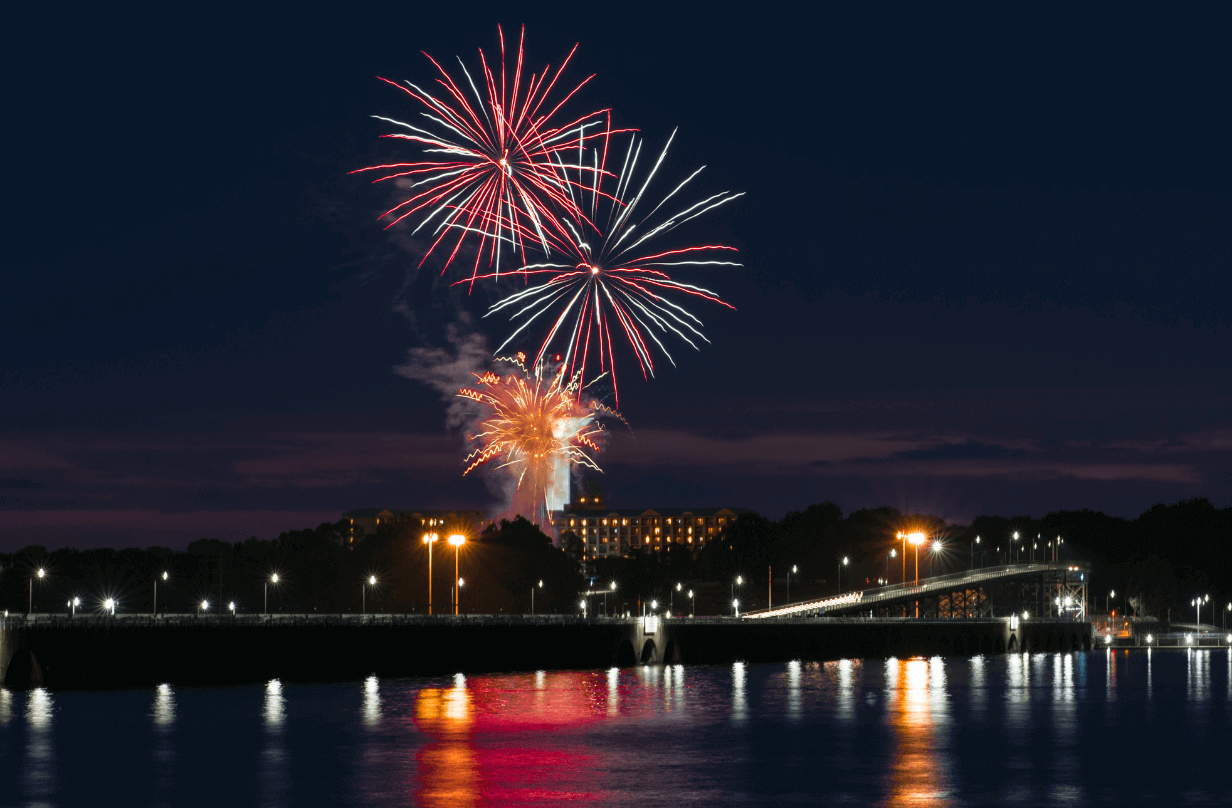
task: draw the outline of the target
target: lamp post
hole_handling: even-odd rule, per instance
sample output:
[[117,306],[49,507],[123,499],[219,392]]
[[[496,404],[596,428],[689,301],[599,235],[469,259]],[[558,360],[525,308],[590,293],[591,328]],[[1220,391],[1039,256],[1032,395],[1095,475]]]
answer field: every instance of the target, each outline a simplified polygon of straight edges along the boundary
[[1016,562],[1018,557],[1018,549],[1016,546],[1019,540],[1019,534],[1016,530],[1012,535],[1011,553],[1013,561]]
[[460,601],[460,591],[464,584],[464,579],[460,577],[455,580],[455,616],[459,613]]
[[[607,614],[606,606],[607,600],[607,594],[609,590],[604,590],[604,615],[606,618]],[[615,581],[612,581],[610,585],[610,591],[615,591],[617,586]]]
[[743,582],[742,576],[738,575],[735,579],[731,586],[732,599],[735,600],[735,593],[734,591],[736,586],[742,586]]
[[1227,629],[1227,621],[1228,613],[1232,611],[1232,602],[1229,602],[1225,611],[1224,616],[1223,623],[1223,627],[1226,632]]
[[455,583],[454,612],[456,616],[459,612],[460,590],[457,586],[457,581],[459,581],[459,550],[466,540],[465,536],[458,534],[449,535],[448,543],[454,547],[455,551]]
[[27,616],[28,615],[32,614],[32,590],[34,579],[36,577],[41,581],[45,576],[45,569],[40,567],[37,571],[36,575],[31,577],[29,581],[29,595]]
[[114,598],[106,598],[103,604],[104,611],[110,611],[111,616],[115,617],[116,602]]
[[842,572],[844,567],[848,565],[849,561],[849,557],[843,556],[837,566],[838,570],[838,594],[842,594]]
[[[154,590],[153,594],[154,596],[153,600],[154,604],[153,612],[153,616],[157,617],[157,604],[158,580],[157,576],[154,581]],[[161,577],[164,582],[168,580],[168,572],[164,571]]]
[[264,613],[268,618],[268,588],[271,583],[275,585],[279,582],[279,576],[277,573],[273,573],[270,577],[270,579],[265,582],[263,587],[264,603]]
[[422,539],[423,543],[427,544],[429,553],[429,565],[428,610],[430,616],[433,613],[432,594],[432,548],[434,543],[439,540],[439,535],[435,532],[424,534]]
[[972,570],[975,569],[974,560],[974,550],[976,545],[980,544],[981,540],[979,535],[977,535],[971,545],[971,562],[970,567]]
[[943,551],[944,546],[940,540],[935,540],[930,547],[931,551],[929,555],[929,576],[934,577],[934,559]]
[[[535,587],[531,587],[531,615],[535,615],[535,607],[534,603],[535,595]],[[538,584],[538,588],[543,588],[543,581],[539,579]]]
[[366,592],[368,587],[376,585],[377,581],[374,575],[370,575],[361,587],[361,616],[366,615]]
[[791,576],[798,573],[798,569],[797,565],[793,565],[790,572],[787,577],[787,595],[786,599],[788,604],[790,604],[790,590]]
[[[918,531],[909,534],[908,538],[914,548],[915,576],[914,586],[918,588],[919,578],[918,551],[920,544],[924,542],[926,538],[923,533]],[[915,617],[919,619],[919,600],[915,599]]]
[[74,597],[70,602],[72,612],[72,616],[75,617],[75,612],[76,608],[80,605],[80,597]]
[[233,618],[235,617],[236,607],[234,600],[228,604],[229,610]]
[[1111,600],[1115,598],[1115,590],[1111,590],[1109,595],[1107,604],[1110,615],[1112,614]]
[[208,600],[203,599],[198,606],[198,617],[203,612],[208,611],[209,605]]
[[674,592],[680,592],[682,588],[682,584],[678,582],[675,587],[674,591],[669,590],[669,615],[674,614]]
[[906,584],[905,574],[906,552],[907,532],[901,531],[897,534],[897,538],[903,542],[902,567],[902,576],[901,583]]
[[739,616],[739,610],[738,612],[739,603],[738,599],[733,599],[732,603],[734,611],[734,615],[737,619]]

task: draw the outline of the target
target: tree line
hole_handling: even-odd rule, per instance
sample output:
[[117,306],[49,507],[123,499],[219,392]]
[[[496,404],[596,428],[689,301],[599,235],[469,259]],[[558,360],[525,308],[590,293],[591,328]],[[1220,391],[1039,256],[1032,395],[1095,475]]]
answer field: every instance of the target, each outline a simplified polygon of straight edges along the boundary
[[[1203,618],[1220,622],[1232,585],[1232,508],[1218,509],[1204,498],[1153,507],[1133,520],[1088,510],[1052,512],[1041,518],[980,516],[969,525],[952,525],[933,515],[904,514],[892,507],[858,510],[845,516],[833,502],[818,503],[775,520],[746,512],[696,556],[679,544],[651,553],[636,548],[628,557],[583,561],[581,538],[566,532],[558,549],[540,529],[521,517],[491,524],[457,550],[457,567],[464,584],[455,588],[453,548],[442,540],[432,546],[431,602],[436,613],[452,612],[456,592],[461,613],[518,613],[537,612],[576,613],[585,592],[600,592],[618,582],[609,607],[633,610],[652,598],[687,614],[691,589],[697,614],[728,614],[733,594],[741,599],[743,610],[765,605],[773,576],[775,603],[785,600],[790,569],[792,600],[903,580],[902,532],[920,531],[929,539],[918,551],[919,577],[1034,558],[1091,562],[1091,606],[1098,611],[1110,606],[1143,616],[1193,619],[1190,604],[1195,597],[1211,596]],[[420,525],[382,525],[375,534],[349,544],[346,520],[283,533],[276,539],[235,542],[201,538],[180,552],[161,547],[50,551],[36,544],[0,558],[0,604],[10,612],[23,613],[32,600],[36,612],[67,612],[75,596],[89,612],[111,596],[123,612],[152,613],[156,599],[159,612],[192,612],[205,600],[212,612],[234,601],[238,612],[353,613],[358,612],[427,613],[429,602],[429,550]],[[906,579],[916,577],[917,550],[907,544]]]

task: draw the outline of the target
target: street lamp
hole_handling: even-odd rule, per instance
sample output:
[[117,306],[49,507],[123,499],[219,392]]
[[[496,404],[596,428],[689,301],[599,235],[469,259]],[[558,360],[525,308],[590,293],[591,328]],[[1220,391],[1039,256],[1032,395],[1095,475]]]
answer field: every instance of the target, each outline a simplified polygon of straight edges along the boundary
[[971,569],[975,569],[974,562],[974,552],[975,546],[981,543],[981,539],[978,534],[975,539],[970,548],[971,552]]
[[901,581],[905,586],[905,577],[906,551],[906,547],[908,536],[906,532],[901,531],[897,533],[896,538],[900,539],[903,543],[902,566],[902,577]]
[[[449,535],[448,543],[455,548],[455,582],[460,581],[459,574],[459,552],[460,548],[466,541],[465,535],[457,534]],[[454,596],[454,607],[455,615],[459,614],[460,596],[460,589],[455,585]]]
[[735,599],[735,595],[734,590],[736,586],[742,586],[743,582],[742,576],[738,575],[732,584],[731,591],[733,600]]
[[439,540],[439,535],[434,532],[423,535],[422,542],[428,545],[429,555],[429,572],[428,607],[429,615],[433,614],[432,595],[432,548],[434,543]]
[[74,597],[70,603],[72,611],[72,616],[76,617],[75,615],[76,608],[80,606],[80,597]]
[[1012,535],[1013,543],[1011,546],[1015,552],[1014,559],[1016,562],[1018,558],[1017,553],[1019,548],[1013,546],[1015,544],[1019,541],[1019,534],[1016,530]]
[[934,558],[942,552],[944,548],[944,546],[940,540],[935,540],[931,546],[931,551],[929,559],[929,569],[930,577],[932,577],[934,573],[933,566]]
[[198,616],[203,612],[208,611],[209,605],[209,601],[203,599],[200,603],[198,609]]
[[455,617],[458,613],[458,608],[460,605],[460,591],[464,584],[464,579],[460,577],[456,579],[456,587],[455,591],[456,595],[455,606]]
[[109,611],[113,617],[115,614],[116,602],[114,598],[106,598],[103,604],[105,611]]
[[737,619],[739,616],[739,610],[738,612],[739,603],[738,599],[733,599],[732,603],[734,611],[734,615]]
[[[606,607],[608,590],[604,590],[604,615],[606,618],[607,614]],[[617,587],[616,582],[613,580],[610,585],[610,591],[615,591]]]
[[[534,598],[535,596],[535,587],[531,587],[531,615],[535,614]],[[543,588],[543,581],[539,579],[538,584],[538,588]]]
[[790,588],[791,576],[798,573],[798,569],[797,565],[793,565],[790,572],[787,577],[787,603],[790,603]]
[[[154,581],[153,602],[154,606],[153,611],[153,616],[157,617],[157,602],[158,580],[157,576]],[[164,571],[161,577],[165,583],[168,579],[168,572]]]
[[265,582],[263,587],[264,601],[264,612],[267,617],[268,615],[268,588],[271,583],[275,585],[279,582],[279,576],[277,573],[273,573],[270,577],[270,579]]
[[841,594],[842,590],[842,573],[843,567],[847,566],[849,562],[849,557],[843,556],[838,566],[838,593]]
[[1111,604],[1111,600],[1115,598],[1115,590],[1110,590],[1108,602],[1108,609],[1110,614],[1112,614]]
[[682,591],[682,584],[678,582],[675,587],[674,591],[669,590],[669,615],[674,613],[674,593]]
[[234,618],[235,615],[236,606],[233,601],[228,604],[229,610]]
[[370,575],[361,587],[361,616],[366,615],[366,592],[368,587],[375,587],[377,580],[374,575]]
[[28,608],[27,615],[32,614],[32,592],[33,582],[36,577],[41,581],[46,575],[45,569],[40,567],[37,571],[36,576],[31,577],[29,581],[29,593]]

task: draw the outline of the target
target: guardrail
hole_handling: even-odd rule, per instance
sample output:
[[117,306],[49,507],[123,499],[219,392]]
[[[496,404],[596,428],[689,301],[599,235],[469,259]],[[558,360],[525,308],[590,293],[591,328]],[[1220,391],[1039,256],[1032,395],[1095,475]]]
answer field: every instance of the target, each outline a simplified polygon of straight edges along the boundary
[[[1089,570],[1089,565],[1069,562],[1050,562],[1037,564],[1013,564],[930,577],[915,583],[896,584],[868,589],[824,599],[800,602],[770,609],[750,612],[745,616],[752,618],[777,617],[803,612],[858,604],[862,607],[900,598],[906,596],[917,596],[948,589],[958,584],[970,584],[1001,578],[1046,572],[1068,571],[1085,572]],[[857,595],[853,600],[827,605],[832,601]]]

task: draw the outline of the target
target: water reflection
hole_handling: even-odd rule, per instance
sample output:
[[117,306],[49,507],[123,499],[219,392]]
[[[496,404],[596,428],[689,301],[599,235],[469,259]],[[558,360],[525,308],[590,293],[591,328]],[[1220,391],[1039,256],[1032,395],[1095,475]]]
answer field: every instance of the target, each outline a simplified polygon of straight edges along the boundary
[[378,726],[380,722],[381,704],[378,676],[372,675],[365,680],[362,704],[362,713],[364,725],[369,728]]
[[849,659],[842,659],[836,663],[827,663],[827,668],[832,664],[837,668],[838,689],[837,694],[837,717],[844,721],[851,721],[855,715],[855,707],[853,691],[853,661]]
[[176,750],[172,733],[176,717],[175,696],[170,684],[163,683],[155,689],[152,717],[155,731],[155,740],[152,752],[153,763],[150,779],[154,787],[152,792],[160,798],[156,806],[172,805],[166,796],[173,793],[176,778],[175,771]]
[[272,679],[267,683],[265,692],[263,713],[266,729],[272,732],[280,731],[285,719],[285,701],[283,696],[281,682],[277,679]]
[[789,719],[796,721],[800,720],[801,708],[800,681],[800,672],[801,666],[799,660],[792,660],[787,666],[788,697],[787,706],[787,712]]
[[432,741],[418,751],[417,786],[419,803],[426,806],[449,806],[460,808],[476,804],[477,776],[474,751],[471,745],[470,734],[472,719],[465,677],[459,676],[452,688],[426,688],[420,691],[415,702],[414,714],[417,727],[432,737]]
[[25,750],[25,765],[23,771],[23,778],[29,805],[51,805],[55,790],[55,759],[52,728],[54,712],[54,703],[50,692],[41,687],[30,691],[27,697],[25,716],[28,733]]
[[1203,650],[1189,650],[1187,654],[1188,658],[1187,697],[1189,701],[1206,701],[1210,698],[1209,684],[1210,662],[1210,652]]
[[732,719],[734,723],[743,723],[747,718],[747,703],[745,689],[746,668],[744,662],[735,662],[732,666]]
[[620,668],[612,667],[607,672],[607,698],[608,714],[614,716],[618,714],[619,708],[619,678]]
[[286,797],[289,787],[289,754],[284,743],[283,732],[286,717],[283,690],[280,680],[272,679],[267,683],[264,696],[263,715],[265,727],[265,741],[259,758],[258,786],[262,805],[281,806],[287,803]]
[[6,725],[11,721],[12,715],[12,696],[8,690],[0,686],[0,725]]
[[173,725],[175,721],[175,701],[172,689],[169,684],[163,683],[156,688],[152,714],[155,725],[164,728]]
[[943,659],[930,660],[913,658],[893,666],[887,665],[887,679],[895,691],[893,699],[887,699],[894,749],[890,757],[888,777],[888,803],[892,805],[927,804],[948,800],[952,790],[949,759],[950,753],[948,739],[949,720]]

